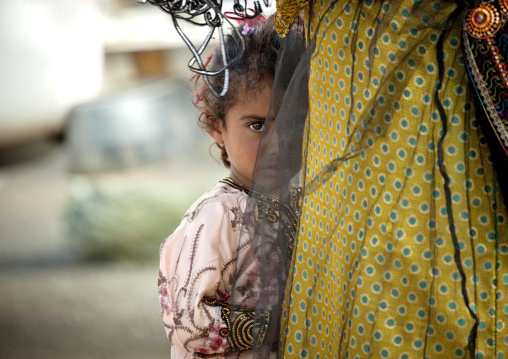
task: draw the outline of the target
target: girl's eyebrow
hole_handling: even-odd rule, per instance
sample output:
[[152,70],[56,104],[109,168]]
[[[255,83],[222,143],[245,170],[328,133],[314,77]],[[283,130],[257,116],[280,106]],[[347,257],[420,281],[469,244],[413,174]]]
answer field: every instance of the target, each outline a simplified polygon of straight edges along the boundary
[[255,114],[248,114],[250,115],[245,115],[241,117],[240,116],[240,120],[255,120],[264,121],[266,118],[266,116],[262,116]]

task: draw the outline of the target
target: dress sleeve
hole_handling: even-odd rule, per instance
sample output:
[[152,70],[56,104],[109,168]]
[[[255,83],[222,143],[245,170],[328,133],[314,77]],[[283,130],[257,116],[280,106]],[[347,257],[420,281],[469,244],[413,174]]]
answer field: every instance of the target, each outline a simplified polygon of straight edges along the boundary
[[[240,241],[242,211],[238,208],[229,208],[220,202],[211,202],[185,217],[182,223],[172,235],[162,244],[160,254],[159,293],[164,324],[168,337],[172,344],[198,357],[218,357],[230,352],[252,349],[252,341],[247,337],[252,327],[255,308],[233,306],[229,304],[235,272],[238,249]],[[252,325],[243,328],[243,335],[233,335],[233,325],[237,320],[230,320],[231,317]]]

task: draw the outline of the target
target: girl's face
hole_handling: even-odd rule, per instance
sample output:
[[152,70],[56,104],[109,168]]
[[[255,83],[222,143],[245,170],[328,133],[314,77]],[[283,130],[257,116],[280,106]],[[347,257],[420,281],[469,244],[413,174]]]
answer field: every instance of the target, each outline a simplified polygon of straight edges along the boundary
[[250,186],[257,155],[258,147],[268,111],[272,86],[270,82],[266,81],[260,85],[260,89],[249,93],[248,89],[237,94],[237,99],[236,104],[227,111],[225,118],[225,126],[219,121],[215,127],[215,130],[210,133],[216,142],[225,146],[231,166],[231,170],[230,177],[240,184],[246,186]]

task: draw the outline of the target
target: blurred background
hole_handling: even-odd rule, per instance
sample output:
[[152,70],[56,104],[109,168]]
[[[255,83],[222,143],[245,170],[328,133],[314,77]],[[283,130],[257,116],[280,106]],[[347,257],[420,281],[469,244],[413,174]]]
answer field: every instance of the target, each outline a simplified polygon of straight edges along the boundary
[[[176,228],[189,204],[228,172],[213,157],[219,156],[211,147],[212,141],[196,126],[196,114],[190,98],[193,89],[188,83],[190,53],[172,26],[170,17],[150,4],[137,4],[135,0],[0,0],[0,359],[170,358],[170,350],[161,321],[157,292],[158,250],[160,243]],[[186,28],[186,33],[197,46],[207,29]],[[224,1],[224,9],[231,10],[233,1]]]

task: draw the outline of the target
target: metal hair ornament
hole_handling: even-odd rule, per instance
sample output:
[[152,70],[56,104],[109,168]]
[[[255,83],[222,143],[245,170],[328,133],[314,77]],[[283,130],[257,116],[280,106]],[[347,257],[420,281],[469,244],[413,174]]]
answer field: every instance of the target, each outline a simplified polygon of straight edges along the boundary
[[[227,93],[229,85],[229,72],[228,67],[238,59],[234,58],[228,62],[226,56],[223,28],[224,20],[239,34],[239,30],[234,26],[222,10],[223,0],[136,0],[140,3],[149,3],[158,7],[163,11],[171,15],[175,28],[178,33],[192,53],[192,57],[188,64],[189,69],[198,75],[202,75],[205,82],[214,95],[219,96],[223,96]],[[207,63],[202,60],[201,55],[207,47],[217,29],[218,35],[223,56],[222,61],[222,67],[214,72],[207,69]],[[234,0],[233,11],[236,17],[247,20],[254,19],[263,12],[259,1],[255,0],[252,7],[247,7],[247,0]],[[196,26],[207,26],[209,30],[202,43],[197,49],[192,43],[179,25],[178,21],[185,21]],[[224,73],[224,81],[222,89],[214,89],[208,80],[208,76],[214,76]],[[271,0],[263,0],[265,7],[271,6]],[[238,36],[242,39],[242,49],[246,48],[242,36]]]

